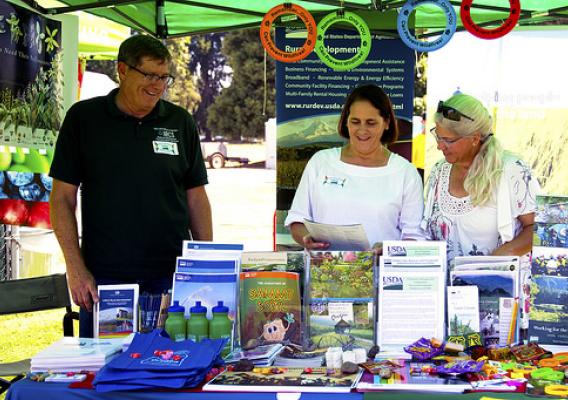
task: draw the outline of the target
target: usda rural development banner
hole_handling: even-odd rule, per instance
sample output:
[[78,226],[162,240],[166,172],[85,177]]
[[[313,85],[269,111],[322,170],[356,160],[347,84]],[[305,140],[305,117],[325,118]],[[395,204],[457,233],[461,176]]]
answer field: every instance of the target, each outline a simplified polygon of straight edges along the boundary
[[[399,39],[391,39],[372,34],[372,44],[370,54],[362,64],[350,71],[335,71],[325,65],[313,51],[306,59],[293,63],[276,62],[277,165],[277,210],[276,243],[283,249],[293,243],[283,224],[307,161],[317,151],[325,148],[341,146],[344,142],[336,130],[342,107],[349,92],[355,87],[363,83],[373,83],[383,88],[391,99],[397,119],[404,121],[411,127],[413,111],[413,94],[415,53]],[[357,32],[346,30],[328,30],[325,36],[325,43],[330,54],[337,59],[347,59],[353,57],[360,45],[360,37]],[[305,39],[287,31],[279,27],[276,31],[276,43],[278,48],[289,52],[303,45]],[[404,144],[405,149],[398,148],[394,150],[410,157],[411,152],[412,128],[403,131],[399,141],[409,141]]]
[[47,176],[59,127],[62,104],[61,47],[61,24],[25,9],[0,0],[0,57],[1,61],[0,74],[0,223],[46,228],[50,228],[48,200],[52,187],[52,180]]

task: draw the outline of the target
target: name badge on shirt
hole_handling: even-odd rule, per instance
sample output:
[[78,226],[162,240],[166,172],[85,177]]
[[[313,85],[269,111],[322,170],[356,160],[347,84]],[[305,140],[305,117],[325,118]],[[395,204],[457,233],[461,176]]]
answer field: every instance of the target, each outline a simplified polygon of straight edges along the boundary
[[334,185],[344,187],[344,186],[346,182],[346,178],[341,178],[329,176],[325,176],[324,179],[323,184],[326,185]]
[[177,143],[161,141],[152,141],[153,145],[154,153],[157,154],[175,155],[179,155]]

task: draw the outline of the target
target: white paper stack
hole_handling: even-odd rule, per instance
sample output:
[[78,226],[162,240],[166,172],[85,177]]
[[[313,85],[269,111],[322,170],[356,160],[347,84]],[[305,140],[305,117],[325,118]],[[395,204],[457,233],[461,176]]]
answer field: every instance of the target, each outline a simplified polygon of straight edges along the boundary
[[31,358],[31,372],[66,372],[97,371],[103,367],[108,361],[121,352],[123,339],[94,339],[70,337],[65,337],[60,340],[52,344]]

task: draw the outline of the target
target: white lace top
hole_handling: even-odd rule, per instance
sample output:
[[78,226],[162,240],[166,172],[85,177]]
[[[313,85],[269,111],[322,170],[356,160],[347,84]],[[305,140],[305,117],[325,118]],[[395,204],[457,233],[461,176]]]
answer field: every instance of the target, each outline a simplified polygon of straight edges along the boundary
[[461,198],[454,197],[449,192],[449,181],[452,165],[443,160],[436,164],[430,174],[427,185],[427,195],[424,218],[421,225],[431,240],[446,240],[448,261],[457,256],[468,255],[487,255],[502,244],[511,240],[520,232],[521,224],[518,220],[518,216],[530,213],[536,210],[535,198],[539,188],[537,180],[533,178],[530,170],[520,159],[507,157],[504,163],[504,170],[500,181],[492,200],[483,206],[472,206],[469,196]]

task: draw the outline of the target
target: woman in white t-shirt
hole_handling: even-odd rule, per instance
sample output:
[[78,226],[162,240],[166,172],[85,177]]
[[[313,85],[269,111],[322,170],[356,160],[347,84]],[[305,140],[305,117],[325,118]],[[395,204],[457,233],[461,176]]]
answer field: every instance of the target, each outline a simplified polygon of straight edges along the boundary
[[339,135],[349,140],[344,147],[322,150],[313,155],[306,166],[285,222],[295,241],[308,249],[327,249],[330,243],[316,242],[309,234],[304,224],[305,219],[320,223],[344,225],[362,224],[371,245],[387,240],[418,239],[422,237],[420,226],[423,210],[423,188],[422,181],[415,167],[405,159],[389,151],[387,147],[398,139],[398,130],[390,99],[377,85],[367,84],[355,88],[348,97],[342,111],[338,126]]
[[447,241],[448,261],[459,255],[523,255],[531,250],[536,194],[539,189],[538,183],[525,163],[511,153],[503,150],[492,132],[492,118],[480,101],[470,96],[458,92],[444,102],[440,101],[435,118],[436,126],[431,131],[437,141],[438,149],[443,152],[444,158],[433,167],[428,179],[425,212],[422,225],[431,239]]

